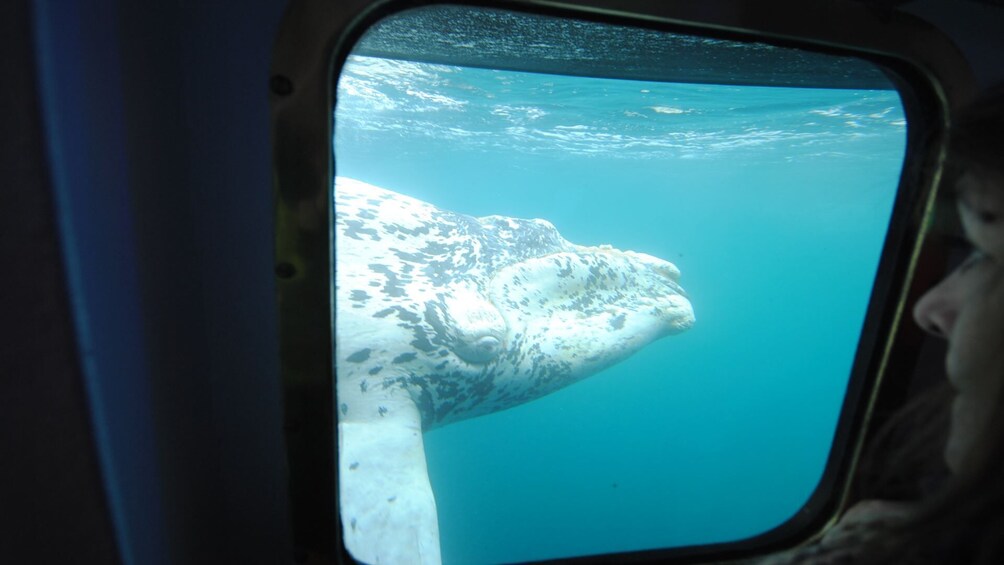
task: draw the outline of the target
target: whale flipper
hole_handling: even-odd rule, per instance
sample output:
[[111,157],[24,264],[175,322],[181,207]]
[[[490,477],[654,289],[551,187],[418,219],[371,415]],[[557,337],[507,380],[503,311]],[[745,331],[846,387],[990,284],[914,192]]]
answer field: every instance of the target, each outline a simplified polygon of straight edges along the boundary
[[409,411],[405,399],[401,407],[380,421],[362,422],[342,422],[338,424],[339,439],[340,507],[346,546],[357,560],[371,564],[437,564],[441,562],[438,523],[435,501],[427,472],[420,417],[413,402]]

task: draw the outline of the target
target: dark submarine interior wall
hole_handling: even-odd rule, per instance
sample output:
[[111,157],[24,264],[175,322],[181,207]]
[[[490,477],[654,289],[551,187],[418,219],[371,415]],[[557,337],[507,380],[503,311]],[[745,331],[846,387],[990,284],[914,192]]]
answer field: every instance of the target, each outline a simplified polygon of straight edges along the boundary
[[[93,446],[101,469],[107,519],[114,530],[120,556],[125,563],[286,562],[292,555],[287,511],[273,266],[273,216],[269,135],[268,74],[272,45],[285,2],[138,2],[107,0],[18,2],[30,6],[44,141],[66,280]],[[58,545],[64,535],[42,522],[38,539]],[[36,436],[37,442],[61,440]]]
[[53,207],[53,198],[44,152],[28,1],[0,2],[0,76],[8,77],[0,91],[0,229],[0,256],[3,266],[0,293],[0,389],[0,563],[55,562],[115,563],[117,552],[101,483],[101,475],[90,432],[87,401],[83,391]]

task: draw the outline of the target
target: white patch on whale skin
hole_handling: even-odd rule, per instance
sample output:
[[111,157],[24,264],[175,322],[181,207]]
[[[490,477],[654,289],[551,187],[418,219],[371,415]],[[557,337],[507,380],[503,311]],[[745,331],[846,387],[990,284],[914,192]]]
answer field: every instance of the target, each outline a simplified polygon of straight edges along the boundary
[[573,383],[625,358],[652,341],[688,329],[695,321],[692,307],[680,284],[677,266],[649,255],[605,246],[587,247],[565,241],[550,222],[495,216],[477,218],[442,210],[422,201],[352,179],[336,178],[335,354],[339,451],[339,503],[345,544],[356,559],[370,563],[440,563],[440,548],[435,502],[426,469],[422,432],[448,423],[510,408]]

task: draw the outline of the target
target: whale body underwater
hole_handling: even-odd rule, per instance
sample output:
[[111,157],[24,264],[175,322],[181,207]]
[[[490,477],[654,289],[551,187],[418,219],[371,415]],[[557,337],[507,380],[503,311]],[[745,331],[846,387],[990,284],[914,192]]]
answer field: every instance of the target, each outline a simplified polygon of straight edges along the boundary
[[337,177],[335,184],[335,361],[338,425],[340,515],[345,545],[356,559],[366,563],[441,563],[436,504],[426,468],[422,432],[449,423],[510,408],[560,389],[621,361],[652,341],[690,328],[695,320],[691,303],[679,284],[680,272],[673,264],[649,255],[604,246],[582,246],[566,241],[548,221],[497,216],[475,217],[443,210],[425,202],[351,178]]

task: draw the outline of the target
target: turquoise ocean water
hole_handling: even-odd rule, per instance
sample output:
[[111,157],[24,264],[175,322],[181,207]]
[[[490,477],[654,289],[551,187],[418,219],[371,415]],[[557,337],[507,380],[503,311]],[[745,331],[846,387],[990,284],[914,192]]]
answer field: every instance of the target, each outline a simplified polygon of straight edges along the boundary
[[425,434],[428,464],[438,506],[444,561],[455,564],[508,562],[737,540],[764,532],[792,517],[815,488],[826,462],[891,209],[904,152],[906,127],[898,95],[893,91],[825,90],[656,83],[519,73],[353,57],[340,78],[335,119],[336,172],[416,197],[442,208],[477,216],[495,214],[550,220],[570,242],[646,252],[677,264],[698,321],[687,333],[662,339],[622,363],[552,395],[503,412],[454,424]]

